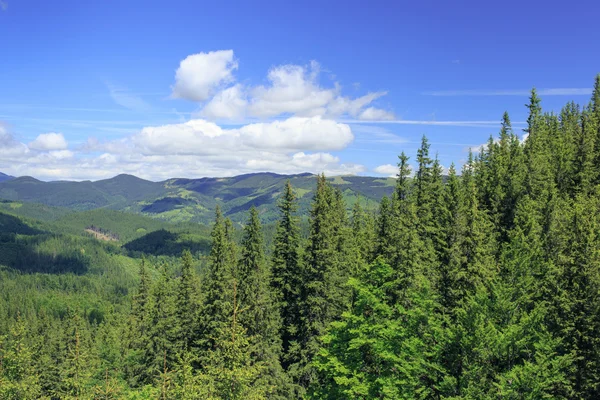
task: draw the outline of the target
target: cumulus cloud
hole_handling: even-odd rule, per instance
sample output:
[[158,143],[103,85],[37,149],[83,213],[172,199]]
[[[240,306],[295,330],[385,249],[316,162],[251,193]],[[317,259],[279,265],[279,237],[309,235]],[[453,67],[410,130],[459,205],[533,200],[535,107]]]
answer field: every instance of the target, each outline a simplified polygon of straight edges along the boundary
[[251,152],[264,150],[277,153],[306,150],[311,151],[322,151],[341,150],[351,143],[354,137],[349,126],[319,117],[305,118],[293,117],[286,120],[251,124],[235,129],[224,129],[212,122],[196,118],[185,123],[143,128],[139,133],[132,136],[131,143],[144,154],[188,154],[205,155],[236,152]]
[[366,170],[362,165],[342,162],[339,157],[330,153],[345,148],[353,141],[354,135],[348,125],[317,116],[313,117],[293,117],[280,121],[256,123],[234,128],[226,129],[208,120],[194,119],[184,123],[145,127],[136,133],[116,140],[102,141],[90,137],[83,145],[71,150],[50,140],[49,134],[40,135],[33,146],[20,143],[7,133],[0,134],[0,170],[11,175],[32,175],[42,179],[101,179],[123,173],[134,174],[147,179],[160,180],[175,177],[228,176],[249,172],[272,171],[281,173],[324,172],[329,175],[356,174]]
[[220,92],[212,98],[204,108],[200,112],[200,116],[206,117],[212,119],[217,119],[240,120],[245,116],[246,110],[248,103],[243,92],[243,88],[239,83]]
[[[248,109],[249,115],[257,117],[272,117],[284,114],[293,114],[301,116],[325,116],[331,118],[335,118],[345,115],[360,118],[362,114],[366,112],[365,108],[379,98],[384,96],[387,92],[373,92],[358,98],[353,99],[341,95],[341,87],[336,83],[334,87],[328,88],[321,87],[318,82],[320,67],[318,63],[314,61],[307,67],[292,65],[285,65],[273,68],[268,73],[269,86],[258,86],[252,89],[250,93],[251,98]],[[374,107],[370,107],[365,115],[385,115],[385,119],[394,118],[392,114]]]
[[52,177],[61,178],[68,177],[75,173],[77,173],[73,164],[75,153],[66,149],[67,143],[61,134],[52,133],[39,135],[36,139],[28,145],[18,141],[6,127],[0,124],[0,171],[16,176],[27,175],[32,175],[44,178]]
[[374,169],[376,173],[389,176],[390,177],[396,177],[396,176],[398,172],[398,167],[394,165],[390,164],[386,164],[378,166]]
[[172,87],[172,97],[179,98],[199,102],[207,100],[213,93],[214,89],[222,84],[226,84],[233,81],[233,71],[237,69],[238,64],[234,57],[233,50],[221,50],[204,53],[200,53],[191,55],[182,60],[175,76],[175,83]]
[[283,121],[276,121],[269,123],[259,123],[247,125],[239,130],[243,142],[252,147],[285,150],[310,150],[314,151],[325,150],[341,150],[351,143],[354,137],[349,126],[319,117],[305,118],[293,117]]
[[68,148],[68,144],[64,137],[61,133],[46,133],[44,134],[40,134],[33,142],[29,143],[28,147],[33,150],[45,151],[58,150],[64,150]]
[[251,93],[252,99],[249,108],[250,115],[261,117],[270,117],[288,113],[306,116],[323,115],[327,112],[326,106],[334,100],[336,95],[335,90],[331,89],[324,89],[318,86],[316,80],[319,73],[319,67],[316,62],[312,62],[309,68],[296,65],[285,65],[273,68],[268,73],[267,78],[271,84],[264,86],[258,86],[252,89]]
[[[357,98],[343,96],[341,87],[337,82],[327,87],[322,86],[319,81],[321,69],[319,63],[313,61],[307,66],[289,64],[272,67],[267,74],[267,83],[262,85],[246,85],[235,83],[232,71],[238,67],[234,58],[233,51],[225,51],[192,55],[182,62],[177,72],[176,83],[173,89],[173,96],[202,103],[198,116],[213,120],[241,120],[247,117],[265,119],[280,116],[298,116],[305,117],[320,116],[328,118],[336,118],[346,116],[363,120],[391,120],[395,118],[391,112],[375,107],[371,104],[387,92],[372,92]],[[232,85],[213,93],[214,88],[227,83]]]

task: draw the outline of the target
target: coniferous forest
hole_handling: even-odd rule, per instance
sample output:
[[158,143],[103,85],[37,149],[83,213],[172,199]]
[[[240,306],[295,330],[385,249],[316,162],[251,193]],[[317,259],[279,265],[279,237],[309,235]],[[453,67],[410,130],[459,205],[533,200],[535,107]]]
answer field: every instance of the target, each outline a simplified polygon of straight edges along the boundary
[[[208,253],[186,251],[174,262],[154,257],[137,257],[135,277],[111,278],[110,261],[125,256],[117,254],[104,260],[106,279],[122,279],[109,288],[73,270],[45,271],[42,265],[26,272],[0,268],[0,399],[596,399],[600,398],[600,74],[588,105],[567,104],[558,114],[544,112],[535,89],[529,97],[527,127],[524,132],[513,130],[508,113],[503,115],[499,133],[469,155],[463,166],[443,168],[425,136],[415,158],[400,153],[395,191],[391,197],[384,197],[375,213],[356,202],[349,213],[342,194],[321,174],[308,216],[299,215],[297,194],[289,181],[280,194],[277,226],[271,231],[262,226],[258,210],[252,207],[241,230],[216,207]],[[21,294],[49,289],[58,293],[55,300],[32,300]],[[61,301],[61,291],[79,294],[65,309],[51,303]],[[101,295],[108,299],[101,310],[87,306],[88,300]],[[57,235],[56,248],[78,249],[77,243],[62,243]],[[73,262],[88,254],[71,250]],[[5,243],[17,239],[3,236]]]

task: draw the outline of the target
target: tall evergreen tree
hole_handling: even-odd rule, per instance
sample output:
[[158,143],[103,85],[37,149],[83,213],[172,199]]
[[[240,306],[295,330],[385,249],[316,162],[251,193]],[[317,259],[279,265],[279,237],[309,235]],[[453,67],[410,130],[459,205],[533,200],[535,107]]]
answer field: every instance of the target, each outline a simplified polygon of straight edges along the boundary
[[202,281],[202,292],[204,301],[200,310],[199,321],[199,343],[204,357],[215,345],[216,333],[228,323],[230,317],[232,280],[234,275],[235,260],[234,256],[235,251],[231,236],[231,225],[225,221],[218,206],[215,212],[215,220],[211,234],[212,241],[207,270]]
[[188,250],[184,251],[181,259],[182,263],[181,276],[177,282],[177,291],[175,303],[176,309],[177,326],[178,332],[176,332],[180,342],[178,346],[181,351],[185,352],[189,351],[197,339],[195,336],[198,311],[198,293],[196,277],[192,266],[193,260],[191,253]]
[[[425,246],[423,237],[419,231],[419,221],[416,204],[416,196],[409,178],[411,169],[408,163],[409,158],[403,152],[399,158],[398,166],[399,170],[395,193],[392,203],[391,219],[393,226],[391,237],[392,255],[389,262],[396,272],[395,288],[394,293],[396,301],[406,301],[405,295],[407,290],[413,285],[416,275],[420,273],[427,274],[431,272],[433,265],[423,261],[424,259],[433,262],[433,244],[430,240],[429,254],[425,254]],[[424,146],[428,151],[428,145],[424,137]]]
[[129,324],[124,328],[127,335],[126,341],[128,349],[125,362],[125,374],[130,384],[135,387],[150,382],[150,377],[146,368],[144,359],[146,352],[146,346],[148,342],[151,327],[149,317],[151,293],[151,280],[147,270],[145,257],[142,257],[139,268],[139,279],[138,289],[133,298],[132,305],[132,309],[129,318]]
[[589,117],[589,122],[586,127],[587,131],[592,135],[595,133],[595,140],[594,138],[595,148],[594,164],[596,167],[594,184],[600,184],[600,72],[596,77],[591,101],[588,107]]
[[379,205],[376,223],[376,229],[377,231],[375,248],[374,253],[374,257],[381,256],[389,262],[393,262],[395,255],[395,248],[394,227],[395,219],[394,210],[392,204],[387,196],[384,196]]
[[178,345],[178,331],[177,317],[175,303],[175,290],[172,279],[168,270],[167,265],[163,265],[160,272],[161,274],[159,278],[152,287],[148,316],[149,328],[148,340],[146,344],[146,350],[144,358],[147,373],[151,378],[156,379],[164,372],[165,368],[172,371],[177,363]]
[[362,207],[358,199],[353,206],[351,224],[351,230],[354,250],[358,258],[358,262],[361,266],[369,262],[374,251],[375,233],[374,221],[371,214],[366,213]]
[[89,327],[86,326],[86,322],[78,314],[71,310],[65,327],[63,339],[66,343],[66,352],[61,369],[61,384],[58,390],[54,394],[61,398],[68,399],[74,399],[87,398],[92,390],[91,382],[94,359],[94,355],[92,352],[91,340]]
[[454,291],[455,270],[464,263],[464,254],[462,250],[464,237],[465,220],[463,194],[460,179],[457,175],[454,164],[452,164],[449,169],[448,179],[444,191],[444,202],[446,206],[445,210],[439,217],[442,221],[443,227],[445,248],[440,257],[440,265],[438,290],[443,312],[450,316],[453,312],[457,304]]
[[440,230],[433,213],[440,212],[436,208],[436,204],[441,206],[441,202],[436,202],[436,197],[440,194],[441,180],[441,170],[438,161],[435,165],[429,154],[430,144],[425,136],[423,136],[421,146],[417,151],[417,159],[418,167],[415,176],[414,190],[412,202],[414,205],[416,217],[416,231],[419,236],[421,245],[420,252],[420,261],[422,271],[432,280],[436,280],[435,272],[438,261],[440,247]]
[[327,181],[324,175],[319,175],[317,183],[317,188],[314,196],[311,210],[310,233],[309,242],[303,265],[301,306],[302,324],[300,331],[301,339],[301,355],[294,372],[297,382],[306,388],[317,378],[310,362],[318,350],[320,337],[329,323],[338,317],[348,306],[349,297],[344,285],[348,275],[346,268],[341,262],[343,255],[340,251],[340,219],[339,202],[333,189]]
[[600,202],[598,197],[579,195],[573,204],[571,213],[564,209],[563,213],[571,215],[567,226],[563,227],[570,235],[566,237],[561,257],[557,259],[560,267],[558,290],[553,294],[558,302],[551,317],[555,319],[555,326],[559,328],[559,334],[562,338],[564,353],[573,355],[576,369],[571,377],[571,382],[576,398],[597,398],[600,394],[600,301],[598,294],[600,287],[600,214]]
[[296,215],[297,207],[297,200],[291,184],[288,180],[278,205],[280,216],[277,227],[272,257],[272,277],[271,284],[281,318],[281,336],[283,353],[282,363],[286,370],[291,361],[288,357],[291,348],[299,342],[300,316],[299,306],[301,281],[300,268],[300,244],[298,222]]
[[285,386],[285,378],[280,364],[281,348],[281,340],[279,336],[281,329],[281,319],[271,289],[271,274],[265,259],[262,229],[257,209],[252,207],[250,211],[249,219],[245,227],[241,250],[241,259],[239,265],[239,302],[243,310],[239,317],[239,322],[244,328],[249,338],[249,348],[251,357],[254,361],[262,364],[265,368],[260,380],[266,384],[280,389],[279,394],[284,394]]
[[229,304],[228,322],[219,326],[215,332],[214,346],[207,355],[202,374],[199,378],[203,385],[200,389],[205,393],[197,393],[207,399],[253,400],[266,399],[275,389],[266,385],[260,378],[263,374],[264,367],[262,363],[255,360],[251,357],[251,347],[247,333],[239,320],[240,316],[243,312],[238,301],[237,280],[230,280],[232,287],[228,290],[231,294],[231,300]]

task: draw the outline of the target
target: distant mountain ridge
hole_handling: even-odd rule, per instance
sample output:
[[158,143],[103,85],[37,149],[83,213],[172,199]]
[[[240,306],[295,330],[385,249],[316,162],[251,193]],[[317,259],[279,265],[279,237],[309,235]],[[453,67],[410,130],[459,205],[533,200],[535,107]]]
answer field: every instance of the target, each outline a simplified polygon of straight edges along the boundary
[[[206,223],[212,220],[215,207],[218,203],[226,215],[238,222],[245,220],[246,212],[253,206],[258,207],[262,220],[269,223],[277,218],[277,199],[288,178],[294,187],[299,199],[299,211],[302,215],[308,210],[313,191],[316,186],[316,176],[309,173],[286,175],[265,172],[248,174],[223,178],[174,178],[159,182],[148,181],[132,175],[122,174],[109,179],[94,181],[58,181],[44,182],[28,176],[7,179],[0,182],[0,199],[21,202],[41,203],[45,205],[81,211],[102,208],[138,213],[173,222],[193,221]],[[349,209],[359,198],[364,208],[373,209],[381,198],[392,193],[395,183],[394,179],[358,176],[339,176],[329,178],[333,185],[341,190]]]
[[8,180],[15,178],[11,176],[3,173],[1,171],[0,174],[0,182],[2,182]]

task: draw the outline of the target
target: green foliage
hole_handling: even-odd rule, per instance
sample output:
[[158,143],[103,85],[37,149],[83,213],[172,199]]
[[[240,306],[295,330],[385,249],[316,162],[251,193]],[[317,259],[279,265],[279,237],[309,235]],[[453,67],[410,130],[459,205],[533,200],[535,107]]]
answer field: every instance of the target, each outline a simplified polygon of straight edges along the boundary
[[394,301],[394,270],[379,257],[359,278],[350,280],[350,286],[355,293],[355,299],[352,310],[344,313],[341,320],[332,323],[328,332],[323,338],[324,347],[315,359],[315,366],[324,379],[312,387],[311,397],[318,399],[359,399],[382,398],[388,399],[411,398],[432,398],[437,397],[436,378],[441,372],[435,361],[439,358],[441,344],[437,338],[441,336],[441,326],[435,317],[435,307],[434,294],[422,278],[407,294],[413,305],[408,309]]
[[214,348],[207,357],[203,371],[204,379],[208,381],[208,398],[223,399],[250,399],[255,400],[267,398],[268,394],[274,392],[275,388],[270,386],[260,379],[264,372],[264,364],[251,357],[251,345],[246,331],[238,319],[243,313],[238,302],[237,283],[234,279],[231,291],[232,297],[227,323],[222,325],[214,332],[215,336]]
[[301,326],[299,330],[300,342],[295,350],[295,365],[291,367],[294,380],[304,387],[308,387],[317,378],[309,360],[318,352],[319,344],[319,337],[323,335],[328,325],[348,307],[350,298],[345,285],[350,273],[350,266],[345,258],[346,244],[344,228],[345,218],[340,215],[345,212],[336,192],[322,174],[318,179],[316,192],[313,201],[311,212],[311,225],[309,239],[302,270],[302,283],[300,305]]
[[[280,336],[282,343],[283,354],[287,356],[292,346],[299,341],[300,317],[300,311],[299,307],[301,283],[300,268],[301,257],[298,221],[295,214],[297,210],[296,197],[290,182],[287,180],[283,196],[279,201],[280,219],[277,226],[273,247],[271,265],[272,277],[271,281],[272,291],[281,319],[281,329]],[[290,360],[282,357],[282,363],[285,368],[289,366]]]
[[[0,182],[0,195],[15,199],[36,199],[93,211],[76,212],[18,201],[0,202],[0,399],[74,398],[125,399],[291,399],[600,399],[600,79],[598,75],[591,102],[583,108],[569,102],[558,115],[544,113],[535,89],[529,98],[526,137],[521,141],[512,130],[509,115],[504,113],[498,138],[492,137],[477,155],[470,154],[459,175],[452,164],[445,179],[439,160],[430,156],[426,137],[418,150],[413,178],[406,153],[399,156],[397,181],[360,177],[290,176],[255,174],[225,179],[177,180],[154,183],[127,176],[91,183],[41,182],[25,177]],[[170,224],[156,220],[202,218],[215,207],[213,230],[197,224]],[[152,211],[157,219],[105,209],[99,205],[134,212]],[[371,195],[359,196],[357,189],[371,191]]]
[[236,273],[239,284],[239,303],[243,311],[239,316],[239,322],[244,328],[249,338],[249,349],[251,358],[265,367],[258,380],[264,385],[279,388],[282,395],[285,389],[285,379],[280,362],[281,352],[281,317],[272,292],[271,279],[271,273],[264,254],[263,235],[258,213],[255,208],[251,208],[248,222],[244,228],[244,235],[241,246],[241,259]]
[[11,329],[8,337],[0,337],[0,399],[21,399],[26,400],[39,398],[41,391],[37,374],[35,369],[34,354],[28,343],[27,333],[25,323],[19,316]]

